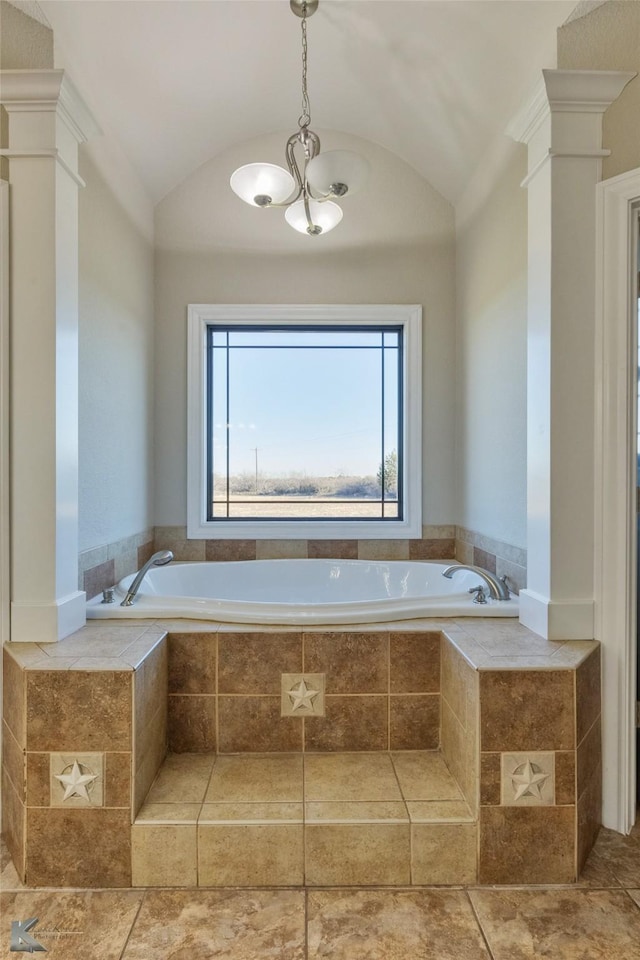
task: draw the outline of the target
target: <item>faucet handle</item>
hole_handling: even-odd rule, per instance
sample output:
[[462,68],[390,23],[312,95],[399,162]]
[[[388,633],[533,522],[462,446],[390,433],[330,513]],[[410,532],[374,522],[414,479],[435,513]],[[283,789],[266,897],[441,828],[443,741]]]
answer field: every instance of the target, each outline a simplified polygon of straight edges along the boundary
[[484,585],[480,584],[473,588],[469,588],[468,593],[471,594],[476,594],[473,600],[474,603],[481,604],[487,604],[487,599]]

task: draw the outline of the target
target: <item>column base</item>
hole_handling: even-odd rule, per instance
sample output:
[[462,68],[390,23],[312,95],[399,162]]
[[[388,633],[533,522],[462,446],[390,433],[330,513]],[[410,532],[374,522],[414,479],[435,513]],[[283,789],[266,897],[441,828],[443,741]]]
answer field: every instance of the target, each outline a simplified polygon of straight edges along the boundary
[[11,602],[11,642],[57,642],[84,626],[86,622],[86,594],[81,590],[48,604],[31,604]]
[[520,615],[520,623],[547,640],[577,640],[594,639],[594,601],[574,600],[554,601],[534,591],[524,589],[519,593]]

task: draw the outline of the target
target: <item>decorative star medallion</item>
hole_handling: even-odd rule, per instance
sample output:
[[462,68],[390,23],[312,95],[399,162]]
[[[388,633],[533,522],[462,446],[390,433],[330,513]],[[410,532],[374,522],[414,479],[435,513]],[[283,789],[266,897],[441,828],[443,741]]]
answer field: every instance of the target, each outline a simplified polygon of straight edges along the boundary
[[313,702],[320,692],[320,691],[307,686],[304,677],[298,683],[289,690],[288,695],[291,701],[293,710],[306,709],[313,711]]
[[63,802],[73,797],[78,797],[88,802],[90,799],[87,787],[94,783],[98,779],[97,775],[89,773],[83,773],[80,764],[75,759],[70,772],[55,775],[55,779],[59,781],[65,789]]
[[518,766],[511,775],[511,779],[514,789],[514,800],[517,801],[523,797],[530,796],[541,801],[543,800],[541,789],[549,778],[549,774],[542,772],[540,767],[528,760],[524,763]]

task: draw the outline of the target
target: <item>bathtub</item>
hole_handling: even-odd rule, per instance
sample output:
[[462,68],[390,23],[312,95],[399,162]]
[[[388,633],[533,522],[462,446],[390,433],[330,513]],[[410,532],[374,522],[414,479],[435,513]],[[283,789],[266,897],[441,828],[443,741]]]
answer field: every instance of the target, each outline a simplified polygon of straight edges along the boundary
[[127,576],[115,587],[115,603],[103,604],[98,596],[87,604],[87,618],[182,618],[253,624],[341,624],[383,622],[419,618],[465,616],[516,617],[519,611],[517,596],[505,601],[490,600],[485,604],[475,604],[467,591],[481,582],[478,575],[468,571],[460,571],[450,580],[441,575],[447,564],[430,562],[378,561],[315,559],[285,559],[227,562],[175,563],[149,570],[132,607],[121,607],[120,603],[135,575]]

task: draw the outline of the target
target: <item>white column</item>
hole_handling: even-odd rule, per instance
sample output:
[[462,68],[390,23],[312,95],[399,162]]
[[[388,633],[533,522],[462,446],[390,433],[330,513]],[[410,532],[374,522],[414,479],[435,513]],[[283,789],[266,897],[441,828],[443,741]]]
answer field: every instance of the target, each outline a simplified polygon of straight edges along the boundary
[[13,641],[58,641],[85,623],[85,594],[77,589],[78,551],[78,187],[84,185],[77,172],[77,146],[98,130],[88,110],[63,70],[1,71],[0,100],[7,111],[9,123],[9,148],[2,151],[9,159],[10,205],[11,423],[11,637]]
[[594,444],[595,233],[596,185],[601,178],[602,157],[610,152],[602,149],[602,115],[635,74],[612,72],[544,70],[544,85],[525,111],[511,124],[509,135],[528,146],[528,175],[523,184],[528,187],[528,298],[527,532],[528,588],[520,594],[521,622],[542,636],[552,639],[593,638],[594,632]]

